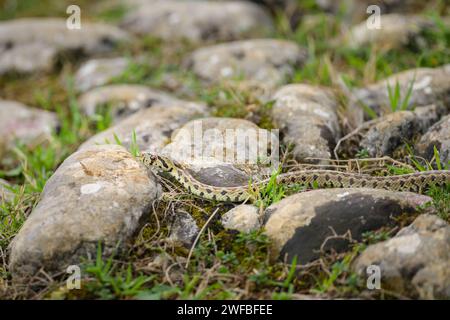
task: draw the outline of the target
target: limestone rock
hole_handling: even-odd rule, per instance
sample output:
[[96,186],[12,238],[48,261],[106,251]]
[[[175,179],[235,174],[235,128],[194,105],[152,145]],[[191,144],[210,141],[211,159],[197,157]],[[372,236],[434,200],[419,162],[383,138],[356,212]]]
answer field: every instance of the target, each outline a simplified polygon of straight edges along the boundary
[[87,148],[70,155],[47,182],[40,200],[11,244],[10,269],[14,277],[20,278],[35,275],[42,268],[49,273],[64,273],[68,265],[82,263],[82,258],[95,257],[98,242],[103,242],[104,253],[109,255],[119,242],[122,248],[128,239],[136,232],[146,214],[151,210],[151,204],[159,195],[160,191],[153,176],[148,174],[147,170],[122,147],[115,145],[104,145]]
[[435,105],[425,107],[420,107],[413,111],[400,111],[389,114],[379,118],[379,122],[370,127],[370,128],[364,136],[360,143],[360,147],[366,149],[371,157],[377,157],[381,156],[392,155],[396,148],[406,142],[410,142],[412,138],[424,132],[434,123],[439,119],[440,111]]
[[95,87],[103,85],[109,83],[113,78],[121,75],[127,68],[129,64],[128,59],[119,57],[120,58],[114,58],[92,59],[85,62],[78,70],[75,75],[75,86],[77,90],[83,92]]
[[258,208],[254,206],[250,205],[239,205],[224,214],[221,219],[222,224],[226,229],[235,230],[247,233],[252,231],[257,230],[262,226],[259,220]]
[[218,2],[206,1],[182,1],[164,0],[138,5],[125,17],[122,23],[122,27],[133,33],[141,35],[149,35],[171,41],[187,40],[195,43],[204,42],[225,41],[264,36],[273,30],[273,22],[269,15],[260,7],[251,3],[239,1]]
[[448,115],[435,124],[424,134],[416,145],[416,153],[428,160],[432,159],[434,155],[434,146],[438,150],[440,157],[441,163],[445,165],[450,162],[450,115]]
[[192,120],[173,133],[171,141],[161,152],[167,156],[185,165],[187,170],[197,179],[204,183],[216,186],[236,186],[247,185],[250,178],[253,174],[260,178],[259,174],[270,174],[271,170],[269,166],[277,168],[279,159],[278,149],[279,144],[277,135],[267,130],[260,128],[250,121],[240,119],[211,117],[207,118]]
[[[92,89],[80,96],[79,100],[80,108],[84,113],[90,116],[94,116],[98,112],[98,108],[106,104],[110,106],[114,122],[117,122],[140,110],[159,105],[175,103],[180,103],[180,100],[164,92],[158,91],[142,85],[122,84],[118,84],[114,85],[109,85]],[[193,105],[197,103],[184,102]]]
[[325,251],[333,250],[339,252],[347,250],[349,243],[348,239],[332,237],[337,235],[342,236],[349,232],[353,240],[361,240],[363,233],[377,230],[385,226],[394,224],[394,218],[404,213],[413,214],[419,211],[417,207],[433,200],[429,197],[407,192],[394,192],[385,190],[361,188],[360,189],[351,188],[347,189],[330,189],[314,190],[309,192],[294,194],[268,207],[265,213],[265,231],[273,243],[272,253],[273,257],[279,257],[283,259],[286,255],[290,262],[296,254],[301,265],[316,259],[320,256],[321,245]]
[[82,22],[82,29],[68,29],[66,25],[66,19],[54,18],[23,18],[6,21],[0,23],[0,74],[13,71],[20,72],[48,71],[54,64],[57,54],[62,53],[74,53],[88,55],[103,53],[109,51],[120,42],[126,41],[130,38],[126,32],[113,26],[97,23]]
[[433,27],[434,23],[429,19],[415,15],[383,14],[380,17],[380,28],[367,28],[367,21],[364,21],[359,24],[352,27],[344,36],[342,40],[346,45],[352,48],[361,48],[365,46],[372,45],[386,49],[390,49],[404,45],[412,44],[413,43],[419,46],[426,41],[420,36],[424,29]]
[[306,51],[293,42],[283,40],[269,39],[257,39],[255,40],[246,40],[231,42],[200,48],[193,52],[189,57],[186,63],[191,70],[202,79],[208,82],[218,82],[229,79],[233,80],[242,79],[262,84],[271,87],[285,83],[289,78],[293,76],[295,68],[301,65],[306,59],[307,55]]
[[201,117],[207,113],[206,108],[203,104],[197,104],[180,100],[177,102],[156,106],[138,111],[112,127],[92,137],[79,147],[80,149],[97,144],[116,144],[116,136],[121,142],[127,149],[131,146],[133,132],[136,133],[137,143],[141,151],[160,151],[170,140],[171,133],[190,120],[194,118]]
[[56,114],[48,111],[32,108],[29,107],[19,102],[7,100],[0,100],[0,159],[3,152],[7,151],[13,146],[15,141],[19,140],[29,145],[37,145],[51,139],[52,132],[56,129],[58,122]]
[[441,104],[449,110],[450,102],[450,83],[448,79],[450,75],[450,66],[446,65],[439,68],[420,68],[407,70],[393,75],[381,81],[363,88],[357,89],[353,92],[349,102],[351,110],[354,112],[355,122],[361,124],[364,119],[369,119],[368,115],[364,115],[363,109],[360,104],[365,105],[379,115],[386,114],[392,110],[389,97],[389,87],[393,93],[398,82],[400,89],[400,102],[398,108],[404,102],[408,95],[408,92],[411,88],[411,94],[408,100],[407,107],[410,110],[412,107],[425,106],[432,104]]
[[444,220],[432,215],[420,215],[411,225],[403,229],[393,238],[386,241],[369,246],[357,259],[354,263],[353,268],[360,276],[365,276],[367,266],[372,265],[380,266],[381,271],[381,287],[388,290],[395,291],[401,294],[426,299],[450,299],[450,227]]
[[[300,161],[323,162],[331,158],[331,153],[334,146],[341,135],[340,130],[337,113],[338,102],[331,91],[325,88],[318,87],[302,84],[292,84],[280,88],[275,94],[273,98],[275,102],[272,109],[272,115],[274,123],[281,131],[284,135],[284,141],[285,145],[294,144],[293,152],[296,159]],[[321,158],[319,159],[313,159],[307,160],[307,158]]]
[[175,214],[173,221],[171,225],[171,231],[168,240],[174,243],[178,243],[188,248],[190,248],[194,241],[199,231],[200,230],[195,221],[189,213],[178,211]]

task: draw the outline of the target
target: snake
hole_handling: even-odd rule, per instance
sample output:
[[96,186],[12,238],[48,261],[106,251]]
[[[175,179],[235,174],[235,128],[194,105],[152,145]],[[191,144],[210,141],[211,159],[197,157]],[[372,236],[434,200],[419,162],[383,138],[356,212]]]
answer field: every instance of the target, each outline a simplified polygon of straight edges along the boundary
[[[362,174],[319,169],[294,171],[276,175],[276,184],[282,184],[293,185],[298,184],[313,188],[367,188],[384,189],[394,191],[409,191],[418,193],[422,193],[432,186],[443,186],[450,183],[450,170],[434,170],[391,176],[373,176],[366,174]],[[146,152],[142,152],[138,157],[141,162],[148,168],[156,168],[163,172],[165,172],[183,186],[188,192],[205,199],[223,202],[244,202],[248,200],[255,200],[255,196],[259,190],[270,182],[270,178],[240,186],[222,187],[214,186],[200,182],[191,175],[182,164],[165,156],[158,154]]]

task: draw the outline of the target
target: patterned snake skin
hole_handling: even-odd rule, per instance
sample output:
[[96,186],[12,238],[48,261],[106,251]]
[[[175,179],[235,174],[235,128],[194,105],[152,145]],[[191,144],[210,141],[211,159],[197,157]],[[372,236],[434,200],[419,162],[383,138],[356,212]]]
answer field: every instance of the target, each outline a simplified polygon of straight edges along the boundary
[[[329,188],[371,188],[386,189],[394,191],[409,191],[421,193],[431,186],[435,185],[439,186],[443,186],[450,183],[450,170],[438,170],[393,176],[374,176],[340,172],[329,170],[309,170],[305,171],[288,172],[277,176],[277,182],[284,184],[300,184],[308,187]],[[230,202],[242,202],[249,199],[253,199],[259,188],[265,186],[270,179],[264,180],[247,185],[232,187],[217,187],[201,183],[193,177],[184,169],[182,165],[164,156],[148,153],[142,153],[138,158],[148,167],[155,167],[167,173],[176,180],[189,192],[206,199]]]

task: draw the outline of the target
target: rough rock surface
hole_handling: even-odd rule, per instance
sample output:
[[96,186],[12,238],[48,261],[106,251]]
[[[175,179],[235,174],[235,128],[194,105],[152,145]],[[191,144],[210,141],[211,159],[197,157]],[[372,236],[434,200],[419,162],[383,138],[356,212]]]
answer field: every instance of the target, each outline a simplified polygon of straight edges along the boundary
[[19,140],[29,145],[33,145],[41,143],[51,138],[52,131],[56,129],[58,121],[56,114],[43,110],[31,108],[19,102],[7,100],[0,100],[0,159],[2,154],[12,146],[15,140]]
[[174,219],[171,225],[170,235],[168,239],[169,241],[174,243],[178,243],[186,247],[190,248],[194,241],[199,231],[199,229],[195,221],[189,213],[177,211],[175,214]]
[[207,112],[206,107],[202,104],[180,101],[174,103],[159,105],[139,111],[128,117],[114,126],[92,137],[79,147],[80,149],[97,144],[115,144],[116,140],[115,136],[120,140],[123,146],[129,148],[131,144],[133,132],[136,133],[137,143],[141,151],[159,151],[169,142],[171,133],[190,120],[194,118],[201,117]]
[[288,145],[293,143],[294,147],[293,152],[296,159],[300,161],[304,161],[308,158],[320,158],[324,160],[309,160],[313,162],[323,162],[331,158],[331,152],[336,142],[341,136],[337,113],[338,103],[332,92],[324,88],[301,84],[292,84],[280,88],[275,94],[273,98],[275,102],[272,109],[272,116],[275,124],[281,131],[284,135],[284,143]]
[[306,59],[307,55],[306,51],[293,42],[283,40],[269,39],[258,39],[256,40],[245,40],[225,43],[198,49],[189,56],[186,63],[191,70],[202,79],[208,82],[218,82],[228,79],[239,79],[250,80],[256,83],[261,83],[269,87],[273,87],[287,81],[293,74],[295,68],[300,66]]
[[270,174],[270,168],[258,164],[271,165],[277,168],[278,160],[278,149],[279,143],[277,135],[267,130],[260,128],[252,122],[242,119],[210,117],[191,121],[173,133],[171,143],[164,147],[162,153],[186,165],[188,169],[195,178],[204,183],[216,186],[238,186],[247,184],[252,173],[256,175],[260,173]]
[[127,68],[129,64],[129,60],[126,58],[113,58],[93,59],[89,60],[82,64],[78,70],[75,75],[75,86],[77,90],[82,92],[98,86],[100,86],[109,83],[113,78],[121,75]]
[[432,20],[423,17],[412,15],[388,14],[384,14],[380,16],[380,28],[367,28],[367,21],[364,21],[359,24],[352,27],[344,36],[342,40],[346,45],[352,48],[361,48],[370,45],[374,45],[386,49],[397,47],[403,45],[407,45],[412,43],[420,45],[425,40],[420,37],[421,32],[425,29],[434,26]]
[[417,154],[423,157],[428,160],[432,159],[434,155],[434,146],[439,151],[440,159],[442,164],[447,164],[450,160],[450,115],[448,115],[435,124],[424,134],[416,145],[416,149]]
[[146,214],[151,208],[151,202],[159,196],[160,191],[152,175],[122,147],[116,145],[92,146],[75,153],[65,160],[46,184],[39,203],[28,218],[11,244],[10,269],[14,277],[20,278],[36,274],[42,267],[47,273],[64,272],[69,264],[80,264],[82,257],[95,256],[98,242],[104,242],[104,253],[109,255],[119,242],[122,246],[136,231]]
[[315,0],[316,4],[323,9],[334,14],[344,14],[345,19],[344,23],[351,24],[359,23],[371,16],[374,12],[367,13],[367,9],[372,5],[379,6],[381,14],[391,14],[396,13],[406,15],[422,12],[421,11],[431,3],[420,0],[343,0],[339,1],[331,0]]
[[353,268],[360,276],[366,276],[366,268],[370,265],[380,266],[381,271],[381,288],[397,292],[401,294],[415,295],[423,299],[450,299],[450,226],[443,220],[433,215],[420,215],[411,225],[403,229],[393,238],[386,241],[369,246],[355,261]]
[[224,214],[221,219],[222,224],[226,229],[235,230],[247,233],[259,229],[261,225],[258,212],[258,208],[252,205],[239,205]]
[[379,122],[370,127],[370,128],[364,136],[360,143],[360,147],[366,149],[371,157],[391,155],[399,146],[406,142],[410,142],[412,138],[424,132],[434,123],[440,118],[440,109],[435,105],[424,107],[420,107],[413,111],[398,111],[379,118]]
[[16,19],[0,23],[0,74],[13,71],[20,72],[30,72],[51,69],[57,54],[62,52],[67,53],[75,52],[78,54],[91,55],[106,52],[110,50],[119,42],[129,40],[129,35],[124,31],[112,26],[96,23],[82,22],[82,28],[70,30],[66,26],[66,19],[52,18],[25,18],[21,19]]
[[167,0],[153,2],[143,5],[139,5],[124,18],[122,25],[126,30],[141,35],[149,35],[172,41],[178,41],[182,39],[197,43],[202,42],[225,41],[264,36],[273,31],[273,23],[269,15],[260,7],[254,4],[240,1],[219,2],[203,1],[178,1]]
[[417,207],[431,201],[430,197],[407,192],[395,192],[384,190],[363,188],[359,189],[332,189],[314,190],[309,192],[294,194],[268,207],[265,213],[265,230],[273,244],[272,253],[273,257],[279,257],[283,259],[286,255],[290,262],[296,254],[298,258],[298,263],[307,263],[319,257],[321,246],[324,251],[334,250],[338,252],[348,249],[348,239],[338,238],[333,236],[342,236],[349,232],[353,240],[361,240],[364,232],[373,231],[390,224],[394,224],[394,218],[404,213],[411,214],[418,212]]
[[355,90],[350,98],[351,109],[353,110],[356,123],[363,123],[363,118],[370,119],[367,115],[365,117],[361,103],[362,103],[371,109],[379,115],[387,113],[391,108],[389,96],[389,86],[394,93],[397,82],[400,87],[401,102],[405,101],[409,89],[412,88],[411,94],[408,100],[408,108],[433,104],[442,104],[450,111],[450,83],[448,79],[450,75],[450,65],[446,65],[439,68],[422,68],[407,70],[393,75],[383,80],[369,86]]
[[142,85],[122,84],[118,84],[116,85],[109,85],[92,89],[80,96],[79,100],[80,108],[87,115],[92,116],[98,113],[98,108],[106,104],[110,106],[114,122],[117,122],[138,111],[144,109],[158,105],[170,104],[175,102],[180,103],[180,100],[164,92],[158,91]]

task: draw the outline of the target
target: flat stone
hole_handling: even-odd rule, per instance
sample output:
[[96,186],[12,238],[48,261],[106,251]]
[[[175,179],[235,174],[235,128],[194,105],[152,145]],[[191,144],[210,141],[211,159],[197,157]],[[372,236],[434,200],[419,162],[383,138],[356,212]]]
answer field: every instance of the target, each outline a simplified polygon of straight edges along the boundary
[[272,149],[276,149],[278,145],[278,138],[275,132],[260,128],[256,124],[244,119],[232,118],[208,117],[206,118],[192,120],[185,124],[177,130],[173,132],[171,139],[171,143],[164,148],[164,153],[168,155],[172,158],[179,161],[194,164],[202,161],[205,163],[217,163],[254,164],[258,161],[262,162],[270,158]]
[[415,15],[387,14],[382,14],[380,17],[380,28],[367,28],[367,21],[364,21],[354,26],[346,33],[341,41],[347,46],[351,48],[362,48],[370,45],[374,45],[380,48],[387,49],[391,49],[396,47],[410,45],[414,44],[419,45],[425,42],[425,39],[421,37],[423,31],[432,27],[435,25],[432,20],[421,16]]
[[[385,14],[396,13],[405,15],[409,14],[420,13],[430,4],[425,1],[419,0],[388,0],[390,1],[382,0],[345,0],[346,4],[347,14],[349,22],[353,22],[353,23],[362,21],[368,18],[373,13],[369,14],[367,12],[367,8],[371,5],[377,5],[380,9],[380,13]],[[331,0],[317,0],[317,3],[322,4],[327,4],[331,5],[334,13],[342,12],[342,2],[338,2]]]
[[126,32],[113,26],[97,23],[91,23],[82,21],[81,29],[68,29],[66,25],[66,19],[54,18],[23,18],[0,22],[0,74],[11,72],[20,72],[49,71],[53,66],[58,53],[75,53],[78,55],[90,55],[102,53],[109,51],[120,42],[127,41],[130,37]]
[[353,270],[361,277],[367,277],[366,268],[371,265],[379,266],[381,273],[381,288],[416,298],[427,299],[450,299],[450,226],[443,220],[433,215],[420,215],[411,225],[399,231],[394,238],[369,246],[357,259],[352,266]]
[[405,213],[414,214],[418,212],[418,207],[433,200],[429,197],[407,192],[394,192],[386,190],[361,188],[361,189],[346,188],[342,189],[325,189],[295,194],[288,197],[268,207],[265,213],[265,229],[267,234],[272,241],[272,256],[284,259],[285,255],[290,262],[296,254],[298,258],[298,263],[303,264],[310,262],[320,257],[320,250],[323,245],[323,251],[330,251],[343,252],[349,248],[349,240],[342,238],[328,238],[336,235],[341,236],[349,232],[353,240],[361,241],[364,232],[379,230],[382,227],[395,224],[394,218]]
[[120,58],[111,58],[93,59],[89,60],[82,64],[78,70],[75,75],[75,86],[77,90],[83,92],[96,87],[109,83],[113,79],[121,75],[127,68],[129,64],[129,60],[126,58]]
[[426,131],[432,124],[439,120],[440,114],[439,108],[435,105],[424,107],[419,107],[414,111],[399,111],[380,117],[378,122],[372,126],[363,137],[360,143],[360,147],[366,149],[371,157],[378,157],[392,155],[397,148],[406,142],[411,141],[414,137],[419,135]]
[[381,81],[363,88],[354,90],[349,102],[356,123],[361,123],[366,119],[370,119],[368,115],[365,115],[361,104],[365,105],[374,111],[376,114],[381,115],[391,112],[389,93],[389,86],[394,93],[397,82],[400,88],[400,97],[402,102],[406,99],[408,91],[412,88],[411,94],[409,98],[407,108],[411,109],[412,107],[425,106],[432,104],[443,104],[449,111],[450,101],[450,83],[448,79],[450,75],[450,65],[446,65],[439,68],[420,68],[407,70],[393,75]]
[[122,27],[131,32],[140,35],[149,35],[171,41],[187,40],[194,43],[236,40],[240,39],[265,36],[274,29],[272,19],[261,7],[251,3],[239,1],[220,2],[202,1],[177,1],[165,0],[138,5],[126,15],[122,23]]
[[236,186],[247,185],[252,174],[270,174],[271,170],[268,166],[278,166],[278,151],[279,143],[277,134],[261,128],[249,121],[242,119],[209,117],[201,119],[192,120],[173,133],[170,143],[162,149],[163,154],[185,165],[187,170],[198,180],[206,184],[217,186]]
[[[333,94],[329,89],[302,84],[291,84],[281,88],[274,94],[273,99],[275,102],[272,109],[272,115],[274,123],[284,135],[283,141],[287,145],[294,144],[293,154],[298,161],[320,162],[327,162],[331,157],[331,153],[334,146],[341,135],[337,113],[338,102]],[[318,159],[308,159],[309,158],[320,158]]]
[[4,152],[8,151],[14,144],[18,140],[29,145],[37,145],[51,139],[52,132],[56,129],[58,122],[56,114],[51,112],[39,109],[31,108],[19,102],[7,100],[0,100],[0,159]]
[[445,164],[449,163],[450,159],[450,114],[449,116],[444,117],[438,122],[433,125],[421,138],[414,148],[417,154],[424,158],[428,160],[432,159],[434,155],[434,146],[438,150],[440,157],[441,163]]
[[81,263],[83,258],[95,257],[98,242],[103,242],[104,255],[110,255],[119,242],[122,248],[128,239],[137,231],[146,215],[151,209],[151,205],[161,192],[156,183],[153,175],[149,175],[147,170],[121,146],[113,145],[105,145],[86,148],[70,155],[47,182],[39,202],[30,215],[11,244],[11,252],[9,264],[13,277],[20,278],[37,274],[41,268],[49,274],[64,273],[68,265]]
[[[152,107],[157,105],[161,105],[173,103],[180,103],[180,100],[164,92],[152,89],[143,85],[121,84],[109,85],[92,89],[81,95],[78,101],[82,112],[90,116],[93,116],[98,113],[99,109],[107,104],[110,108],[114,122],[117,122],[140,110]],[[184,103],[190,104],[189,101]]]
[[132,140],[133,130],[136,134],[136,141],[141,151],[159,152],[170,140],[171,133],[190,120],[196,118],[204,116],[207,112],[206,107],[200,103],[198,104],[179,100],[178,102],[156,106],[141,110],[124,119],[114,126],[93,136],[80,146],[80,149],[99,144],[116,144],[116,140],[115,136],[120,140],[123,146],[129,149]]
[[201,48],[194,51],[188,58],[186,63],[193,72],[202,79],[208,82],[218,82],[229,79],[236,80],[250,80],[257,83],[262,83],[267,86],[273,87],[285,83],[294,74],[295,68],[300,66],[306,59],[307,55],[306,50],[299,47],[296,43],[284,40],[268,39],[258,39],[256,40],[245,40],[225,43]]
[[57,49],[54,47],[50,47],[43,43],[31,43],[27,44],[20,44],[9,49],[3,45],[3,49],[0,44],[0,76],[9,72],[28,73],[36,71],[50,71],[53,67],[55,58],[57,54]]
[[171,227],[170,235],[168,239],[171,243],[180,244],[185,247],[190,248],[192,245],[200,229],[198,227],[195,221],[189,213],[178,211],[175,214]]
[[257,230],[262,226],[259,220],[258,208],[254,206],[250,205],[239,205],[224,214],[221,219],[222,224],[226,229],[235,230],[246,233]]

